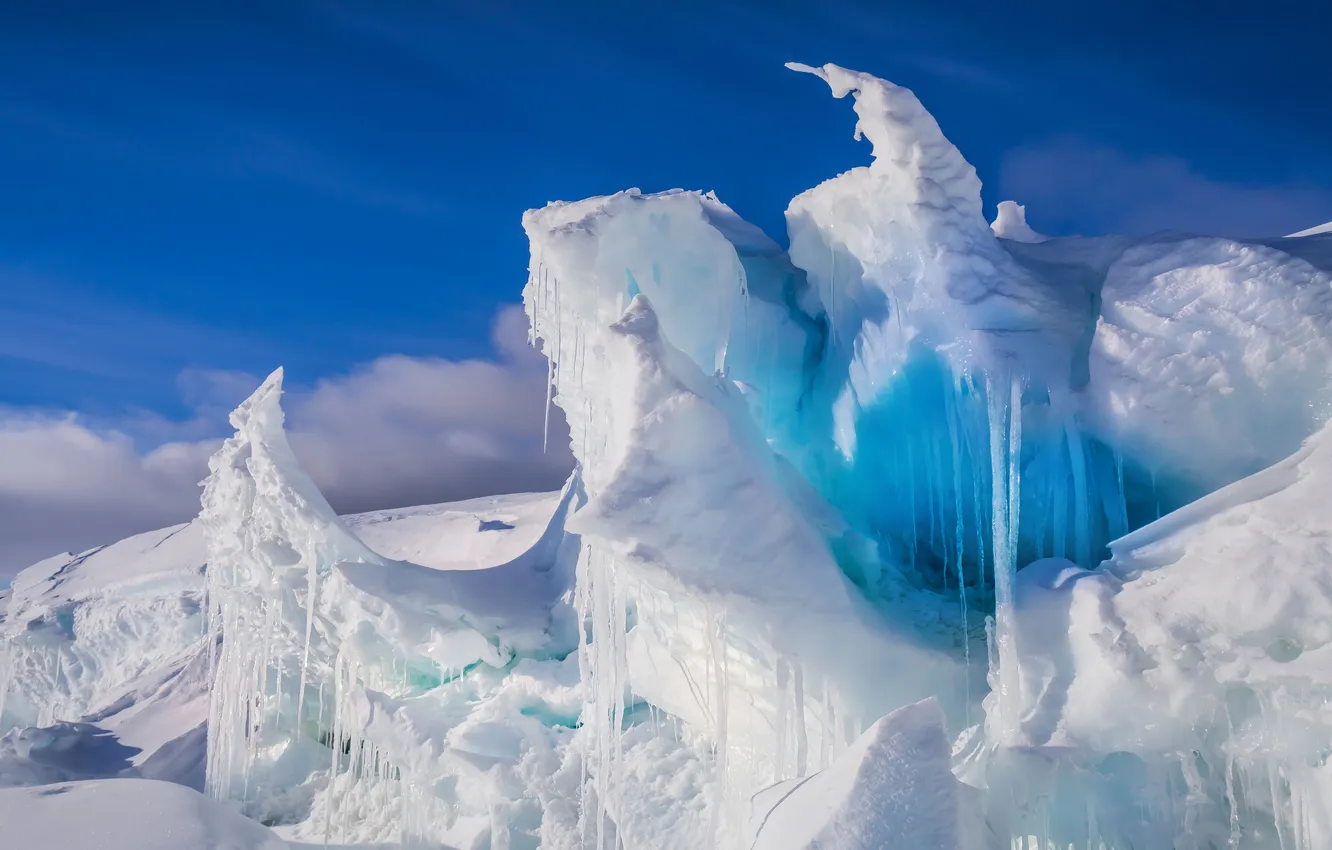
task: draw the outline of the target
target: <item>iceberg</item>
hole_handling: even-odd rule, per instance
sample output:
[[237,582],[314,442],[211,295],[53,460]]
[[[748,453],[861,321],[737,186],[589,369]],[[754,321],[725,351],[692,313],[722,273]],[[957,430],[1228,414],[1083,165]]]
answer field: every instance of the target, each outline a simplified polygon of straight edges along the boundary
[[549,359],[549,402],[564,412],[577,465],[564,490],[339,518],[306,474],[284,435],[280,369],[231,415],[235,432],[212,459],[198,520],[33,566],[18,577],[0,624],[0,782],[15,801],[67,785],[84,793],[160,779],[204,790],[207,819],[226,808],[260,822],[239,844],[628,850],[837,848],[1318,850],[1332,842],[1331,566],[1321,495],[1332,472],[1332,273],[1322,234],[1249,241],[1165,233],[1143,238],[1041,236],[1012,201],[986,222],[977,174],[910,90],[844,67],[791,65],[851,102],[873,158],[793,198],[785,249],[709,192],[632,190],[528,211],[522,218],[532,253],[523,298],[533,342]]

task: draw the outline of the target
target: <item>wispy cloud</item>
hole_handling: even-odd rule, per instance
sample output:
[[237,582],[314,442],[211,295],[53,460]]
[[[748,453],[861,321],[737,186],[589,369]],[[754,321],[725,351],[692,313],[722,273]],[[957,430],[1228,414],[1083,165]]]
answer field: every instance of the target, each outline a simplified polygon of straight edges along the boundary
[[251,180],[269,181],[301,189],[328,201],[422,218],[443,218],[453,213],[444,199],[385,172],[385,164],[339,148],[336,144],[297,131],[272,118],[242,113],[228,106],[184,101],[167,92],[151,93],[160,117],[152,121],[127,125],[91,111],[76,111],[16,99],[0,100],[0,133],[8,125],[15,135],[68,147],[80,157],[108,160],[174,180],[210,179],[220,181]]
[[1005,155],[999,181],[1002,194],[1028,206],[1029,222],[1042,233],[1103,232],[1138,234],[1167,230],[1231,236],[1279,236],[1332,218],[1332,190],[1310,185],[1252,185],[1217,180],[1200,173],[1182,159],[1164,156],[1135,157],[1074,138],[1063,138],[1044,145],[1020,148]]
[[74,373],[108,379],[126,379],[151,373],[162,352],[192,351],[205,358],[212,353],[254,348],[260,342],[244,333],[132,308],[101,296],[95,289],[70,282],[48,272],[36,272],[22,265],[0,263],[0,350],[0,357]]
[[401,185],[386,176],[376,174],[376,168],[368,163],[356,162],[310,144],[278,129],[246,121],[233,122],[210,117],[209,122],[215,129],[207,135],[209,141],[208,155],[199,158],[199,167],[216,175],[273,180],[303,189],[329,200],[421,218],[442,218],[451,214],[450,206],[437,196]]
[[[310,386],[290,386],[284,401],[293,446],[312,476],[339,511],[358,511],[464,498],[491,493],[557,488],[571,467],[567,431],[557,410],[552,413],[549,451],[542,451],[546,372],[543,357],[526,347],[526,322],[517,307],[506,308],[496,316],[493,335],[496,358],[458,361],[386,356],[344,375],[328,377]],[[179,389],[195,410],[195,417],[179,422],[132,413],[119,424],[99,424],[79,415],[0,410],[0,577],[55,552],[81,549],[190,518],[198,510],[198,483],[206,473],[206,460],[227,430],[225,413],[258,384],[259,377],[236,372],[192,371],[180,376]],[[147,450],[141,448],[145,433],[167,441]]]

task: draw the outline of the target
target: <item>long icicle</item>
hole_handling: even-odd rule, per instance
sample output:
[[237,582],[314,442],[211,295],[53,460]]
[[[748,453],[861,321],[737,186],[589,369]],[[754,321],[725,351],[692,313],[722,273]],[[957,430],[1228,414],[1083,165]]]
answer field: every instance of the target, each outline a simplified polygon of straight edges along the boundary
[[1016,525],[1020,483],[1021,383],[1012,377],[1006,394],[998,380],[991,376],[988,389],[992,490],[992,520],[995,591],[995,619],[994,640],[997,645],[995,678],[998,692],[998,717],[1002,741],[1011,740],[1016,732],[1014,713],[1020,683],[1016,642],[1013,588],[1016,568]]

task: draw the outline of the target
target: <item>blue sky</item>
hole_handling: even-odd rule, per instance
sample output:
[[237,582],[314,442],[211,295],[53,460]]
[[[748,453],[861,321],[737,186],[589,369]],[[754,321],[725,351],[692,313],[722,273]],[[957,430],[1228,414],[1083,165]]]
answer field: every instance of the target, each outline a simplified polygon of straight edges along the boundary
[[318,411],[320,393],[342,392],[396,354],[443,367],[467,358],[510,361],[502,306],[518,300],[528,258],[519,218],[527,207],[627,188],[708,188],[781,240],[785,205],[792,195],[868,158],[868,148],[853,141],[850,106],[782,63],[835,61],[912,87],[982,176],[988,208],[1009,196],[1028,205],[1030,223],[1049,233],[1185,230],[1279,234],[1332,219],[1332,73],[1325,57],[1332,10],[1318,2],[1247,4],[1142,3],[846,2],[443,2],[119,3],[10,0],[0,7],[0,409],[50,422],[71,414],[94,434],[126,434],[137,449],[222,434],[225,409],[277,364]]

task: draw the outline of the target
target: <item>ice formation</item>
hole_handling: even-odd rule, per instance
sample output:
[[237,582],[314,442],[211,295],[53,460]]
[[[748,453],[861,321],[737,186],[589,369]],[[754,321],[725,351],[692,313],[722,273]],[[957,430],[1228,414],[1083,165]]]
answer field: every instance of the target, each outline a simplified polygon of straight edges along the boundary
[[1320,850],[1332,843],[1331,530],[1321,501],[1332,474],[1332,254],[1323,235],[1244,241],[1185,236],[1058,238],[1037,235],[1011,201],[987,224],[976,173],[911,91],[843,67],[794,65],[853,102],[873,158],[791,200],[786,251],[710,193],[631,191],[528,211],[531,270],[523,296],[535,344],[549,357],[551,403],[565,411],[578,468],[562,493],[339,519],[302,470],[283,433],[279,371],[232,415],[236,433],[213,458],[198,521],[31,567],[17,580],[1,630],[0,741],[0,785],[155,776],[198,786],[296,842],[464,848],[984,850],[999,848]]
[[991,228],[995,235],[1002,239],[1026,243],[1036,243],[1046,241],[1048,237],[1043,236],[1032,229],[1026,221],[1025,207],[1013,201],[1003,201],[998,204],[996,220],[991,224]]

